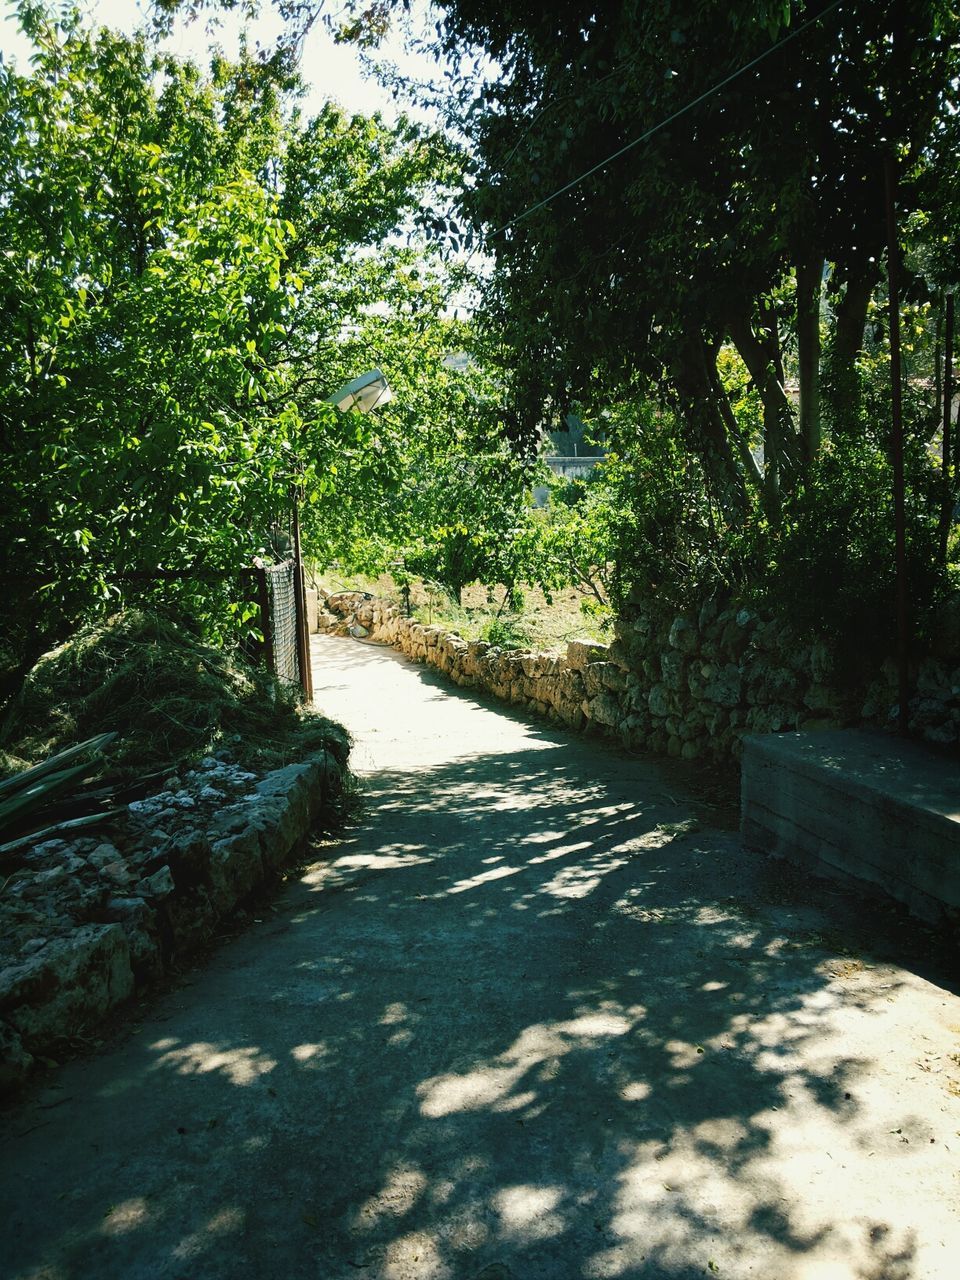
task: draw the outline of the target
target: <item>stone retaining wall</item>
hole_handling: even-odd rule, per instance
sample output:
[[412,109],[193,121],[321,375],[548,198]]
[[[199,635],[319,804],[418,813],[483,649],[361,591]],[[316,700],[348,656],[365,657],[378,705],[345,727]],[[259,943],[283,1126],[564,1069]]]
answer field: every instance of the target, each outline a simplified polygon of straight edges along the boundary
[[217,922],[228,916],[267,879],[291,860],[323,806],[340,793],[347,749],[345,740],[337,756],[325,751],[258,778],[237,765],[211,757],[184,777],[171,776],[160,793],[130,805],[124,817],[96,835],[48,841],[28,851],[5,885],[0,900],[0,1093],[19,1084],[36,1061],[54,1058],[81,1038],[95,1023],[211,935]]
[[[482,642],[469,642],[439,626],[416,622],[385,601],[346,591],[327,598],[320,629],[341,629],[392,645],[416,661],[432,666],[463,687],[475,688],[580,730],[591,727],[630,746],[689,759],[705,758],[723,762],[739,758],[743,736],[748,733],[891,724],[896,700],[896,666],[890,662],[857,689],[842,688],[835,657],[823,640],[805,640],[783,624],[761,618],[749,610],[706,601],[698,612],[662,619],[638,607],[617,622],[611,644],[571,641],[564,651],[541,653],[503,650]],[[960,741],[960,646],[947,634],[938,657],[928,657],[915,668],[910,726],[917,736],[942,746],[956,747]]]

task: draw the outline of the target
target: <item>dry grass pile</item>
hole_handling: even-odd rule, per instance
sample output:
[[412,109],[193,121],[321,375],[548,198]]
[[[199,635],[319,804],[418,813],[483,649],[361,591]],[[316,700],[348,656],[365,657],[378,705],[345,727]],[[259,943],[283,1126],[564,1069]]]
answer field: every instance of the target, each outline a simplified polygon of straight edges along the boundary
[[120,774],[155,772],[226,748],[237,761],[259,768],[277,767],[325,747],[343,765],[349,749],[349,739],[342,727],[302,707],[297,691],[281,684],[270,673],[247,662],[241,655],[212,648],[181,625],[160,614],[129,610],[88,627],[39,660],[5,714],[0,734],[0,768],[5,773],[30,765],[79,740],[113,730],[119,735],[109,752],[109,769]]

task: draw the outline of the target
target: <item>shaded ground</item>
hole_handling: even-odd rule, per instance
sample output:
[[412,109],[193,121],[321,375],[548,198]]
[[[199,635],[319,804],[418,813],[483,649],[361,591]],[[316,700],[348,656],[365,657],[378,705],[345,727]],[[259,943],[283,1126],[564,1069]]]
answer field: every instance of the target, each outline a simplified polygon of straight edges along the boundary
[[[890,960],[915,931],[859,909],[818,882],[789,881],[739,847],[735,834],[703,825],[706,813],[659,767],[476,702],[385,650],[326,637],[317,639],[316,701],[358,734],[354,763],[367,777],[366,823],[281,896],[271,915],[221,951],[191,986],[162,999],[123,1045],[68,1068],[5,1118],[3,1276],[34,1280],[91,1277],[375,1277],[381,1280],[550,1280],[571,1277],[760,1277],[769,1280],[953,1280],[960,1251],[960,1067],[960,1002],[940,972]],[[852,928],[878,937],[872,950],[851,949]]]

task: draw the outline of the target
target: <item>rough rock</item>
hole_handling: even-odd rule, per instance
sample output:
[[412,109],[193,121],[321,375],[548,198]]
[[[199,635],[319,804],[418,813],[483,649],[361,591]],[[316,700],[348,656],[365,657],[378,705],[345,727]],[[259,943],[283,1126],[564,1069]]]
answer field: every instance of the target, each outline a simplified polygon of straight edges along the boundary
[[608,646],[599,643],[583,640],[572,640],[567,643],[566,663],[571,670],[584,670],[590,663],[602,661],[606,658]]
[[23,1080],[36,1057],[48,1057],[145,984],[157,979],[171,960],[206,939],[217,922],[257,888],[268,872],[280,868],[303,838],[325,798],[337,794],[348,748],[346,736],[312,758],[259,777],[224,758],[207,757],[184,777],[167,777],[163,791],[134,803],[108,829],[109,838],[85,836],[48,841],[25,851],[0,897],[0,1091]]
[[[743,732],[825,728],[857,721],[885,725],[896,694],[896,665],[888,661],[877,671],[864,674],[862,689],[840,688],[836,652],[824,637],[799,636],[786,621],[711,597],[681,615],[665,615],[641,593],[633,591],[614,627],[614,640],[609,646],[585,640],[570,641],[563,655],[508,651],[480,642],[465,642],[458,636],[407,618],[386,602],[374,602],[360,617],[376,640],[393,645],[415,661],[426,663],[460,686],[477,689],[578,729],[590,726],[629,744],[694,759],[738,760]],[[915,671],[916,696],[911,705],[911,723],[916,734],[949,747],[960,741],[960,653],[957,646],[941,647]]]
[[41,951],[21,964],[4,969],[0,974],[0,1013],[12,1026],[32,1053],[42,1052],[59,1041],[76,1035],[85,1023],[100,1016],[132,994],[134,986],[129,944],[123,928],[119,924],[82,925],[65,938],[51,939]]

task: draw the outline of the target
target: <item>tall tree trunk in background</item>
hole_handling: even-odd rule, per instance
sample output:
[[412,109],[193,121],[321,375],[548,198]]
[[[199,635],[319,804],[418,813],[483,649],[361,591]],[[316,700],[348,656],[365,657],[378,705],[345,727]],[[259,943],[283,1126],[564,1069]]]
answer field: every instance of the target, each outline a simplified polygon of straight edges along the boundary
[[720,376],[716,361],[720,348],[718,343],[706,350],[706,364],[715,400],[729,436],[739,457],[747,481],[757,492],[762,492],[764,483],[763,473],[750,447],[750,443],[736,418]]
[[691,450],[699,456],[716,499],[725,513],[734,519],[749,511],[750,504],[743,477],[736,460],[709,374],[707,348],[699,328],[688,328],[675,347],[670,371]]
[[860,404],[860,390],[855,367],[857,357],[862,350],[867,312],[871,297],[879,276],[877,264],[862,261],[851,268],[847,274],[845,291],[835,307],[834,323],[825,363],[827,376],[825,390],[832,424],[841,427],[854,421],[858,415]]
[[728,332],[760,395],[763,409],[764,445],[764,485],[766,510],[772,520],[779,515],[783,474],[789,465],[788,439],[792,426],[792,411],[778,372],[781,366],[778,335],[770,325],[765,326],[762,337],[756,333],[747,314],[739,313],[728,317],[727,326]]
[[956,497],[956,461],[958,454],[954,433],[952,406],[954,387],[953,354],[954,340],[954,293],[946,294],[944,326],[944,352],[942,442],[942,460],[941,467],[943,494],[939,532],[940,536],[940,558],[942,563],[946,563],[951,528]]
[[818,456],[821,440],[820,405],[820,309],[823,267],[823,256],[818,253],[797,266],[796,326],[797,330],[799,392],[799,429],[805,466],[808,470]]

